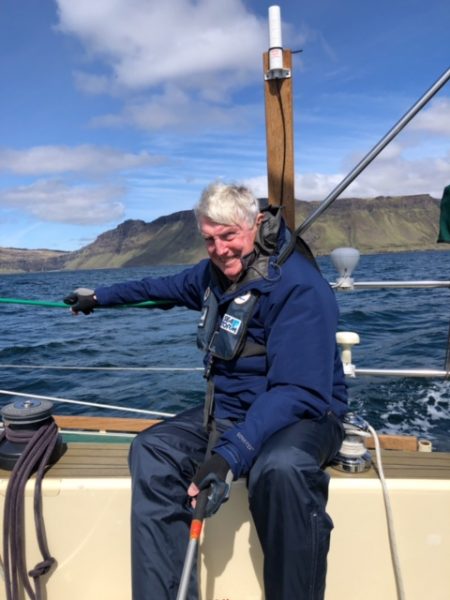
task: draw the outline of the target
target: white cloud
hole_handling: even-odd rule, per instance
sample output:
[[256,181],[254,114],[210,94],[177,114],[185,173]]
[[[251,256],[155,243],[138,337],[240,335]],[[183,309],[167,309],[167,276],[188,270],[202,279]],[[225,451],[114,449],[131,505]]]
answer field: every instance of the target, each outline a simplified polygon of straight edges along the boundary
[[[172,0],[165,2],[158,0],[95,0],[57,0],[59,12],[59,32],[77,37],[86,49],[88,67],[77,70],[74,74],[76,85],[84,92],[91,94],[108,94],[121,97],[125,105],[117,113],[100,115],[91,121],[94,126],[131,126],[147,130],[159,130],[163,128],[204,130],[214,125],[214,130],[225,127],[240,128],[245,121],[244,117],[253,114],[253,107],[238,108],[231,97],[234,93],[260,80],[262,89],[262,53],[269,46],[267,18],[252,14],[243,0]],[[286,22],[283,26],[284,44],[301,45],[307,34],[296,30]]]
[[[437,99],[415,117],[401,135],[388,145],[348,188],[341,193],[340,197],[365,197],[428,194],[440,199],[443,190],[450,182],[450,154],[447,141],[450,131],[450,99],[445,97]],[[352,150],[341,159],[342,168],[330,173],[317,171],[298,174],[295,183],[296,197],[306,200],[324,200],[362,159],[363,154]],[[259,195],[267,195],[266,177],[262,177],[251,181]]]
[[431,104],[429,108],[418,114],[412,122],[410,126],[412,130],[421,131],[437,135],[450,136],[450,98],[446,97],[435,99]]
[[[108,0],[76,0],[57,0],[59,12],[59,31],[78,37],[93,58],[99,58],[107,64],[111,71],[110,86],[133,90],[140,90],[176,80],[183,80],[188,87],[192,78],[212,74],[219,78],[224,72],[244,71],[248,74],[255,72],[255,68],[260,62],[261,53],[267,45],[267,25],[265,20],[250,13],[241,0],[204,0],[198,3],[187,0],[171,0],[167,3],[156,0],[116,0],[112,2]],[[104,88],[105,80],[101,78],[95,82]]]
[[[339,197],[366,197],[427,194],[440,199],[444,187],[450,183],[450,151],[445,157],[435,158],[428,157],[415,160],[408,160],[394,152],[377,158]],[[330,174],[316,173],[307,173],[297,176],[295,180],[295,194],[297,198],[304,200],[324,200],[341,182],[348,173],[343,172]],[[257,177],[246,181],[257,196],[267,196],[267,177]]]
[[146,152],[136,153],[126,153],[110,148],[103,148],[90,145],[81,145],[76,147],[60,146],[36,146],[24,150],[0,149],[0,172],[5,171],[21,175],[35,175],[69,173],[73,172],[80,173],[106,173],[138,168],[161,163],[162,157],[153,156]]
[[[340,183],[344,176],[340,174],[332,174],[328,175],[319,173],[305,173],[307,174],[295,176],[295,195],[297,199],[305,200],[309,201],[314,200],[323,200],[329,193],[333,189]],[[266,175],[245,180],[245,184],[249,186],[257,197],[267,197],[268,193],[267,180]]]
[[444,187],[449,184],[450,170],[450,152],[448,155],[436,158],[428,156],[413,160],[407,160],[403,155],[393,159],[381,157],[371,165],[367,169],[349,189],[351,195],[364,196],[370,197],[380,195],[411,195],[427,193],[440,199]]
[[170,84],[161,94],[155,94],[146,99],[128,103],[120,114],[114,114],[104,115],[93,120],[91,125],[98,126],[131,126],[144,130],[189,130],[197,132],[201,129],[213,128],[230,129],[244,128],[253,123],[258,118],[262,119],[264,113],[262,107],[231,105],[224,106],[216,103],[211,103],[203,99],[193,97],[178,87]]
[[96,95],[101,94],[112,94],[117,93],[107,76],[79,71],[75,71],[73,74],[77,88],[88,94]]
[[124,194],[124,189],[116,186],[69,186],[62,182],[53,180],[41,180],[27,186],[21,186],[0,192],[0,207],[18,209],[43,221],[83,225],[104,224],[123,218],[124,208],[119,200]]

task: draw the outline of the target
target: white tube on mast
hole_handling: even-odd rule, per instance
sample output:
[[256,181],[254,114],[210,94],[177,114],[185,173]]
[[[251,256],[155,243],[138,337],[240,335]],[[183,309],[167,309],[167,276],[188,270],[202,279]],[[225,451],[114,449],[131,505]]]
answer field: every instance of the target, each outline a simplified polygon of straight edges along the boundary
[[283,59],[282,40],[281,25],[280,6],[274,5],[269,7],[268,13],[269,17],[269,68],[272,72],[275,69],[283,69]]
[[268,11],[269,13],[269,48],[282,48],[281,18],[280,13],[280,6],[274,5],[269,7]]

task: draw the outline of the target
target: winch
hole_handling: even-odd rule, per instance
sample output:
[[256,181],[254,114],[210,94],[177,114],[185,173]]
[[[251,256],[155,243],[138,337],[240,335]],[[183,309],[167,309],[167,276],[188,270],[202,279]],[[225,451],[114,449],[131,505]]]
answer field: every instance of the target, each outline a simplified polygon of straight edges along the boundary
[[[50,425],[55,427],[52,415],[53,403],[47,400],[27,399],[19,399],[2,408],[1,413],[4,425],[4,431],[0,440],[0,468],[6,470],[12,470],[33,438],[39,439]],[[48,460],[48,465],[56,462],[64,452],[66,448],[59,434],[54,447]]]
[[332,466],[338,470],[350,473],[358,473],[366,471],[370,468],[372,460],[371,455],[364,443],[363,437],[370,437],[369,429],[369,425],[363,418],[352,412],[348,412],[343,419],[343,424],[345,432],[345,437],[338,453],[332,463]]

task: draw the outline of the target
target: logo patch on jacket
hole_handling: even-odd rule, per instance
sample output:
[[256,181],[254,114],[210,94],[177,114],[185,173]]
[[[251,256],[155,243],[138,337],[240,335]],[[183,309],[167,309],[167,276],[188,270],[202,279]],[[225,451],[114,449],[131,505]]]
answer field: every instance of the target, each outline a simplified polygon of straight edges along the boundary
[[220,328],[234,335],[236,335],[238,332],[242,322],[241,320],[225,313],[221,322]]
[[247,293],[241,296],[235,298],[234,301],[236,304],[241,305],[247,302],[251,297],[251,292],[247,292]]

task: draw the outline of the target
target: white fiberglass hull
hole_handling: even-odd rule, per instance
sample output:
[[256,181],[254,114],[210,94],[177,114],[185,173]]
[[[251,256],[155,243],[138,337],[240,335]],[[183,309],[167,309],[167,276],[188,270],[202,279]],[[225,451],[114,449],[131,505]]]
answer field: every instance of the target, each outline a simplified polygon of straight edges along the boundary
[[[64,458],[65,469],[53,469],[44,481],[44,514],[49,547],[59,564],[46,581],[47,600],[100,600],[126,600],[130,598],[130,554],[129,535],[130,483],[124,461],[125,451],[114,444],[104,454],[115,453],[110,465],[104,466],[100,474],[94,465],[91,472],[79,478],[80,470],[71,465],[70,450]],[[329,512],[335,524],[329,557],[326,600],[391,600],[397,599],[381,485],[377,478],[363,475],[340,475],[336,473],[330,484]],[[407,600],[448,600],[450,596],[450,578],[447,573],[450,562],[450,479],[447,475],[450,454],[443,457],[444,473],[435,478],[387,476],[394,516],[394,523]],[[262,556],[255,530],[251,523],[247,505],[245,481],[235,483],[230,500],[215,516],[207,521],[200,550],[201,600],[262,600]],[[32,521],[32,483],[28,483],[26,499],[27,560],[29,569],[39,560]],[[0,479],[0,500],[4,501],[7,479]],[[0,589],[0,600],[6,598],[5,591]],[[117,460],[123,466],[115,467]],[[91,459],[86,457],[88,468]]]

